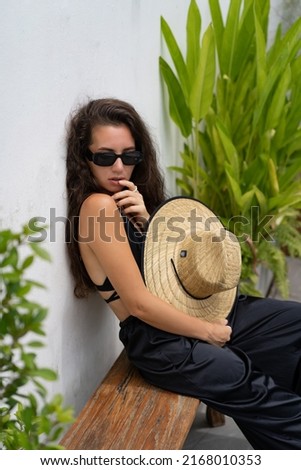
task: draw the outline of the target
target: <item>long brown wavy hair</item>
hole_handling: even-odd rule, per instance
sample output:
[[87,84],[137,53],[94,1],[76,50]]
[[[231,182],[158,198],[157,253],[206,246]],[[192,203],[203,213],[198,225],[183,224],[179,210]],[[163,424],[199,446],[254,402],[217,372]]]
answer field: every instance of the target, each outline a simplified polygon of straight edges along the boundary
[[166,199],[164,181],[158,164],[156,151],[149,132],[144,122],[131,104],[120,100],[110,98],[93,100],[77,109],[71,114],[67,130],[66,182],[68,203],[67,213],[66,238],[71,270],[75,280],[74,292],[77,298],[86,297],[91,290],[95,290],[95,286],[90,279],[81,259],[78,244],[78,234],[79,212],[83,202],[91,193],[100,193],[101,189],[94,178],[87,162],[88,148],[91,143],[91,131],[97,125],[118,125],[123,124],[128,127],[135,141],[136,150],[142,151],[144,158],[142,162],[135,167],[131,179],[137,186],[144,199],[145,205],[149,213],[153,212],[156,207]]

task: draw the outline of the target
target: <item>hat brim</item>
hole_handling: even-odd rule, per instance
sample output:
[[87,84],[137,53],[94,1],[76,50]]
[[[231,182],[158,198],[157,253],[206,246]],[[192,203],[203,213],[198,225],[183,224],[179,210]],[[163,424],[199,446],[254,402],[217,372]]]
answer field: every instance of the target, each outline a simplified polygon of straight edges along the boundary
[[152,215],[149,221],[144,244],[142,269],[146,286],[150,292],[174,306],[178,309],[189,315],[202,318],[208,321],[212,321],[219,318],[226,318],[231,310],[237,294],[237,287],[214,294],[204,299],[197,299],[191,296],[185,291],[175,273],[171,260],[176,258],[183,237],[190,235],[196,224],[198,229],[209,230],[225,229],[215,214],[207,207],[198,200],[187,197],[174,197],[163,203]]

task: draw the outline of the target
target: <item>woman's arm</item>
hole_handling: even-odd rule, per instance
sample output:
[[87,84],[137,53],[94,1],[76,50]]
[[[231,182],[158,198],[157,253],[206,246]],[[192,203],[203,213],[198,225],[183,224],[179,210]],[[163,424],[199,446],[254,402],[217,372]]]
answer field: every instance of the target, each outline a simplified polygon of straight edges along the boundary
[[81,243],[88,243],[91,249],[129,312],[143,321],[155,327],[169,332],[203,340],[220,346],[230,339],[231,328],[227,326],[227,320],[220,320],[215,323],[210,323],[201,319],[189,316],[149,292],[145,285],[141,274],[133,256],[124,228],[124,222],[111,196],[100,194],[94,194],[84,201],[80,215],[80,235]]

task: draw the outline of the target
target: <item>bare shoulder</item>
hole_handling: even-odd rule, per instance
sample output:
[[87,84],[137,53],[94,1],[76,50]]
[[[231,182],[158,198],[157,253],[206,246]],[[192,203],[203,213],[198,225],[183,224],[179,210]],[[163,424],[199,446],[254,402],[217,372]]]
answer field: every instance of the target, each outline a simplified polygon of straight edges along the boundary
[[80,211],[79,224],[79,235],[80,241],[97,242],[116,242],[119,240],[125,241],[126,237],[123,225],[124,223],[119,210],[113,198],[106,194],[96,193],[89,196],[83,203]]
[[110,221],[112,217],[117,223],[120,219],[120,213],[115,201],[112,197],[107,194],[95,193],[97,194],[92,194],[85,199],[82,205],[79,213],[81,222],[82,223],[91,217],[95,217],[95,222],[102,223],[109,219]]
[[115,202],[112,197],[106,194],[98,193],[94,193],[87,197],[84,201],[81,207],[80,214],[82,216],[98,213],[103,210],[107,213],[111,213],[116,211],[117,207]]

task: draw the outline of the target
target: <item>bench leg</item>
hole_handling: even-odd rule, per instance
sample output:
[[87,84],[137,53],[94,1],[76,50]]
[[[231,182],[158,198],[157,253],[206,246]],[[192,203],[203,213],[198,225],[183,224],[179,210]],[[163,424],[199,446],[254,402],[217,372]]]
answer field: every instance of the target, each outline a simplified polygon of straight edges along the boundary
[[206,413],[206,418],[208,423],[210,427],[216,427],[221,426],[225,424],[225,416],[221,413],[207,406]]

